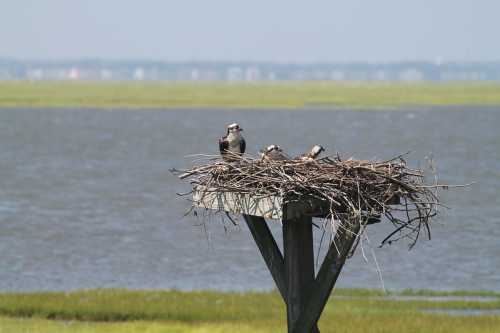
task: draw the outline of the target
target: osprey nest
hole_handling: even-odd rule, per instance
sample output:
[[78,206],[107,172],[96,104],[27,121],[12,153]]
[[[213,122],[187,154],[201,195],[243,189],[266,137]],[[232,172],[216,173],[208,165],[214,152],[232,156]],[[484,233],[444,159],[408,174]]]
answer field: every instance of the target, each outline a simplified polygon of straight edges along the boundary
[[[202,188],[204,196],[216,193],[230,193],[247,194],[257,198],[280,197],[283,205],[299,202],[320,202],[324,210],[320,217],[334,234],[340,228],[351,230],[353,225],[358,224],[356,230],[364,231],[364,226],[385,217],[395,227],[383,241],[381,246],[406,237],[410,240],[410,248],[415,244],[422,231],[430,238],[429,222],[437,213],[440,206],[436,190],[447,186],[435,184],[431,185],[426,184],[423,170],[409,168],[401,155],[387,161],[373,161],[349,159],[343,160],[339,156],[307,161],[299,160],[263,160],[235,154],[229,162],[215,157],[206,156],[188,170],[171,170],[181,179],[190,181],[193,191],[179,195],[186,196],[192,194]],[[192,210],[199,207],[192,200]]]

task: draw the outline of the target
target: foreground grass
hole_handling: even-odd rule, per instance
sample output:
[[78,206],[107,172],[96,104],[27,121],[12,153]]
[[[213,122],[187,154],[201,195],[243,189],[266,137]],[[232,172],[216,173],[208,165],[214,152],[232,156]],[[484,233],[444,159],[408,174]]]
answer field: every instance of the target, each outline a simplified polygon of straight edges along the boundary
[[226,84],[222,83],[200,84],[185,83],[179,84],[153,83],[103,83],[81,82],[26,82],[0,82],[0,107],[102,107],[106,108],[121,107],[147,108],[298,108],[314,106],[319,107],[352,107],[359,108],[398,107],[423,105],[436,106],[459,105],[500,105],[500,84],[489,83],[483,84],[460,83],[448,84],[404,84],[312,82],[292,83]]
[[[203,322],[195,324],[177,322],[155,321],[151,322],[145,321],[109,323],[101,323],[68,321],[64,322],[41,319],[17,319],[0,317],[0,333],[17,333],[21,332],[40,333],[56,332],[61,333],[136,333],[184,332],[189,333],[228,333],[239,332],[243,333],[258,332],[286,332],[286,327],[273,322],[257,321],[250,323],[223,323]],[[388,333],[447,332],[467,333],[488,332],[500,332],[500,319],[493,317],[472,317],[468,318],[460,317],[406,315],[400,316],[386,316],[358,315],[356,316],[337,316],[335,320],[321,321],[319,329],[323,332],[355,333],[359,332]]]
[[[215,332],[285,332],[285,308],[278,294],[265,292],[240,293],[159,291],[97,290],[66,293],[38,293],[22,294],[10,293],[0,294],[0,333],[13,332]],[[319,325],[322,332],[500,332],[500,316],[456,317],[442,315],[423,313],[422,309],[438,308],[455,309],[500,309],[500,298],[497,294],[481,292],[479,293],[467,292],[467,296],[479,295],[495,297],[490,301],[484,302],[459,300],[440,302],[433,302],[428,300],[406,301],[397,301],[380,298],[377,291],[353,290],[340,290],[335,294],[343,297],[333,298],[327,305]],[[405,291],[405,295],[416,295],[429,294],[424,291]]]

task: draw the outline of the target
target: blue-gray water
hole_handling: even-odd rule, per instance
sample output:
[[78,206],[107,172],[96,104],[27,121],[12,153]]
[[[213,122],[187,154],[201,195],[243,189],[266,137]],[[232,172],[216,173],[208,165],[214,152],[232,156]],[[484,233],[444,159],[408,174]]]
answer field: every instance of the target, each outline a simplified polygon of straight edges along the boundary
[[[300,153],[314,143],[322,143],[330,153],[338,152],[345,157],[385,159],[410,150],[409,163],[422,166],[426,155],[433,153],[442,182],[461,184],[476,181],[475,186],[443,192],[443,199],[450,207],[433,226],[433,240],[424,239],[409,253],[404,243],[378,249],[377,245],[389,229],[378,224],[369,229],[369,236],[387,288],[474,289],[500,290],[500,109],[463,107],[449,110],[418,109],[405,111],[373,111],[367,112],[306,110],[298,111],[116,110],[22,110],[0,109],[0,291],[60,290],[113,287],[245,290],[273,288],[272,280],[246,228],[225,232],[219,221],[210,221],[207,233],[193,217],[181,218],[189,204],[175,194],[190,189],[169,173],[169,168],[189,165],[183,155],[217,152],[217,138],[223,133],[226,124],[236,121],[242,125],[250,154],[264,146],[276,142],[292,153]],[[365,241],[364,248],[369,262],[365,263],[359,252],[347,264],[337,285],[347,287],[381,287],[369,245]],[[273,230],[279,238],[279,226],[274,222]]]

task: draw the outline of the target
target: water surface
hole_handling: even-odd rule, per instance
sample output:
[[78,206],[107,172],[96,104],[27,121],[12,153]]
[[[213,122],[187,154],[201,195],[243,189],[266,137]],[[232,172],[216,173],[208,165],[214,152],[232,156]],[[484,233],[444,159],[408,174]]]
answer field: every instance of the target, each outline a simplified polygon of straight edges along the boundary
[[[243,290],[273,288],[272,280],[245,226],[225,232],[219,220],[210,220],[205,228],[193,217],[181,217],[189,204],[175,195],[189,189],[169,173],[169,168],[187,166],[190,161],[183,156],[195,153],[217,153],[217,137],[224,133],[224,125],[236,121],[242,125],[250,154],[270,143],[279,144],[291,153],[299,153],[319,142],[331,153],[339,152],[344,157],[385,159],[410,150],[409,162],[414,165],[423,164],[426,155],[434,154],[441,180],[450,183],[478,182],[472,187],[445,192],[442,199],[451,207],[433,226],[433,240],[421,242],[409,253],[405,243],[377,248],[390,228],[379,223],[369,230],[370,243],[363,242],[368,263],[359,252],[346,265],[337,285],[345,287],[381,287],[371,252],[377,256],[386,288],[473,289],[500,290],[500,130],[500,110],[493,108],[463,108],[446,110],[420,109],[401,111],[360,111],[339,110],[332,112],[315,110],[271,111],[229,110],[130,110],[0,109],[0,291],[61,290],[114,287]],[[279,224],[273,223],[273,231],[279,239]]]

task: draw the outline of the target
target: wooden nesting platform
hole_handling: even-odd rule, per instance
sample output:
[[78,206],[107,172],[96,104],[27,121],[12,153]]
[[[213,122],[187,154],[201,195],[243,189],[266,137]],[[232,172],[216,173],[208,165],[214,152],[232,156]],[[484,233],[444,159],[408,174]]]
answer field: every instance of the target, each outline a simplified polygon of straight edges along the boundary
[[[194,203],[197,207],[238,214],[242,214],[268,268],[287,307],[287,320],[288,332],[302,333],[319,332],[317,325],[320,316],[360,229],[360,223],[354,223],[337,232],[334,241],[330,246],[319,271],[315,273],[312,222],[312,217],[326,217],[329,212],[328,202],[306,197],[302,200],[285,204],[282,197],[276,196],[260,197],[252,194],[228,192],[220,192],[200,186],[194,191],[193,198]],[[283,242],[283,254],[279,248],[267,224],[265,218],[282,220]],[[365,216],[369,223],[375,223],[379,221],[378,217],[371,217]]]
[[259,196],[247,193],[227,192],[220,192],[213,189],[208,189],[204,187],[198,186],[193,195],[193,200],[196,206],[203,208],[221,211],[226,211],[235,214],[239,214],[257,216],[270,219],[278,219],[289,220],[299,218],[306,216],[311,217],[326,217],[329,212],[329,206],[328,202],[319,200],[311,197],[305,197],[298,201],[291,202],[283,204],[284,198],[280,196]]
[[[256,216],[268,219],[273,219],[286,221],[305,217],[324,218],[328,216],[330,212],[330,206],[328,202],[311,197],[304,197],[299,201],[288,202],[284,204],[284,198],[280,196],[259,196],[247,193],[227,192],[216,191],[215,189],[208,189],[199,185],[193,192],[193,202],[197,207],[219,211],[225,211],[234,214],[238,214]],[[366,216],[369,225],[380,222],[380,215]],[[399,204],[399,198],[395,197],[391,199],[391,204]]]

